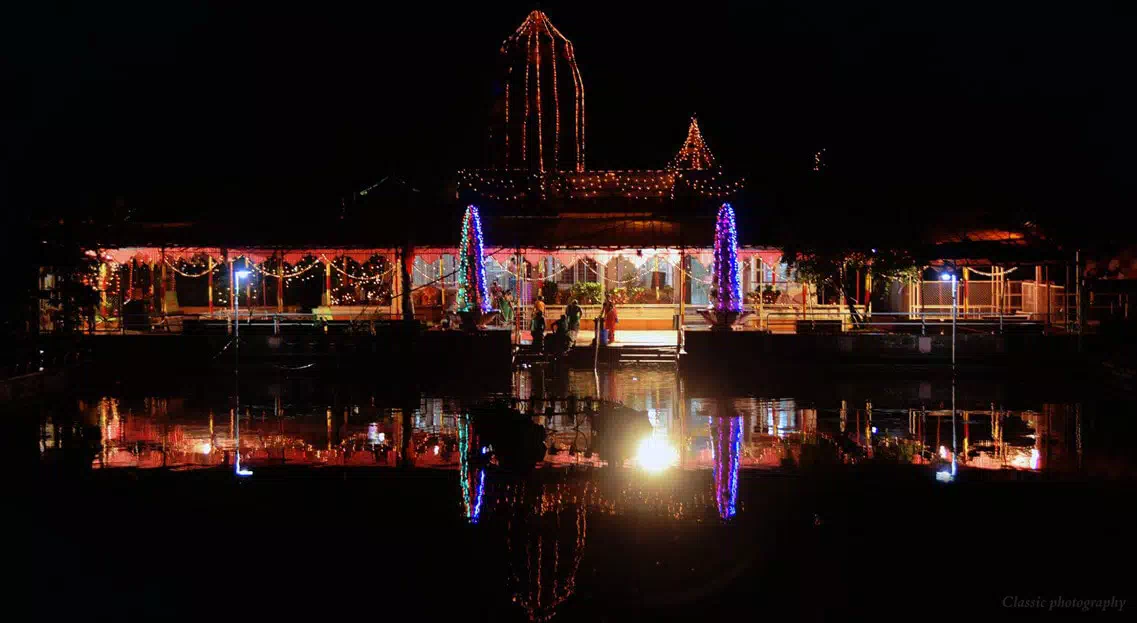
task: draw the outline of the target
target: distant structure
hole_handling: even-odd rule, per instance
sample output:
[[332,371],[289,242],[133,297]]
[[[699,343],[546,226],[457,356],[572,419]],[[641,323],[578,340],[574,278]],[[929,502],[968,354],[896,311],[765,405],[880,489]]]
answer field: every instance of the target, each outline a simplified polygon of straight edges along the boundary
[[567,170],[581,172],[585,167],[585,95],[583,82],[571,42],[555,27],[543,12],[534,9],[513,34],[503,42],[500,51],[505,64],[504,92],[499,110],[500,135],[495,138],[495,150],[500,156],[493,166],[504,169],[521,169],[538,172]]
[[609,211],[650,210],[702,202],[715,207],[743,190],[744,180],[726,177],[706,144],[695,117],[690,120],[687,136],[675,157],[664,168],[641,170],[589,170],[585,168],[586,136],[585,88],[572,43],[555,27],[543,12],[534,10],[499,49],[504,63],[504,85],[491,122],[489,168],[458,171],[458,195],[463,201],[485,205],[524,204],[526,213],[536,206],[558,206],[552,211],[602,210]]

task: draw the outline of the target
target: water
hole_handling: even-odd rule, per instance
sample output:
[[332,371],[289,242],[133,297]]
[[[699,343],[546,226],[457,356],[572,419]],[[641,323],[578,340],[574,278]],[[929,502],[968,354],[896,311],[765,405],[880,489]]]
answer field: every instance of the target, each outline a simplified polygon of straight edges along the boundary
[[[607,403],[619,403],[642,413],[650,426],[649,437],[677,453],[673,465],[682,469],[714,469],[712,442],[726,418],[739,432],[739,469],[779,469],[812,460],[851,464],[872,460],[933,467],[953,461],[964,470],[1085,473],[1098,477],[1129,478],[1135,473],[1127,455],[1106,445],[1087,447],[1087,435],[1109,437],[1114,426],[1100,407],[1076,402],[1044,402],[1009,406],[995,401],[989,387],[975,390],[978,398],[957,389],[957,412],[953,423],[948,381],[912,383],[908,397],[894,385],[889,395],[873,397],[856,384],[844,388],[847,398],[732,395],[699,396],[683,388],[676,372],[668,368],[626,368],[595,375],[590,371],[571,371],[561,378],[549,378],[542,370],[520,370],[512,378],[515,406],[546,428],[554,451],[543,458],[543,466],[606,466],[612,462],[592,447],[594,413]],[[58,462],[85,447],[94,451],[90,468],[209,468],[232,463],[236,432],[242,433],[242,460],[249,465],[371,466],[392,467],[400,463],[404,418],[411,420],[410,461],[419,468],[459,469],[458,433],[463,414],[494,396],[453,397],[426,394],[407,400],[378,399],[354,387],[333,396],[308,393],[304,382],[256,378],[243,381],[244,397],[215,387],[200,387],[175,396],[88,394],[45,410],[38,424],[38,444],[43,462]],[[621,460],[622,467],[636,466],[634,455]]]
[[[80,391],[10,415],[19,454],[36,465],[19,513],[33,537],[23,547],[41,604],[62,593],[76,612],[149,619],[175,608],[193,618],[215,618],[230,601],[241,616],[387,616],[406,611],[427,619],[546,620],[725,617],[787,610],[809,619],[906,611],[937,619],[962,610],[999,614],[1004,596],[1125,594],[1119,577],[1094,562],[1105,551],[1121,563],[1135,552],[1129,503],[1134,479],[1132,404],[1075,387],[1065,389],[977,378],[956,385],[953,423],[950,378],[816,379],[791,396],[744,384],[704,388],[666,368],[627,368],[595,375],[589,370],[555,375],[538,368],[515,371],[509,396],[406,392],[375,382],[279,374],[189,378],[155,392],[147,381],[93,382]],[[493,398],[507,398],[546,431],[552,447],[534,471],[502,468],[513,445],[468,413]],[[237,444],[248,478],[233,475]],[[617,401],[639,413],[612,414]]]

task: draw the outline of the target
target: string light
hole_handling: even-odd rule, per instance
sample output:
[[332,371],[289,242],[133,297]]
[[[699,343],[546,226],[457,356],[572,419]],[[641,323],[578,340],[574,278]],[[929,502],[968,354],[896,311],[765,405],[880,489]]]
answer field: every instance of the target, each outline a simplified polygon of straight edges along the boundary
[[704,170],[711,169],[714,165],[714,157],[706,145],[699,128],[696,117],[692,116],[690,122],[687,136],[683,145],[671,163],[671,168],[678,170]]
[[[534,9],[513,34],[501,44],[500,53],[506,60],[506,70],[504,96],[504,130],[502,134],[504,142],[504,166],[508,168],[511,163],[513,144],[512,133],[520,130],[520,164],[527,169],[545,172],[544,145],[546,137],[544,99],[541,87],[541,74],[551,75],[552,83],[552,123],[549,132],[553,139],[552,170],[559,170],[561,135],[558,71],[557,63],[566,63],[572,78],[574,103],[573,116],[574,151],[573,169],[583,172],[585,159],[585,97],[582,77],[575,56],[572,44],[551,22],[543,12]],[[511,98],[518,90],[524,96],[521,119],[511,119]],[[533,126],[536,137],[536,150],[532,155],[529,150],[529,126]],[[512,82],[523,75],[522,89],[512,89]],[[524,71],[520,71],[520,64],[524,64]],[[534,83],[530,89],[530,77]]]
[[459,281],[457,305],[459,311],[471,311],[476,308],[485,313],[490,311],[490,301],[485,276],[483,238],[480,217],[477,207],[470,205],[466,210],[463,220],[458,277]]
[[743,307],[741,277],[738,267],[737,248],[737,235],[734,210],[729,203],[724,203],[719,211],[716,226],[714,256],[714,284],[717,289],[717,300],[716,309],[720,311],[742,311]]
[[825,150],[827,149],[823,148],[822,149],[814,153],[814,165],[812,170],[815,172],[819,172],[827,166],[823,159]]
[[479,196],[497,201],[517,201],[531,197],[583,199],[610,197],[644,200],[673,200],[677,194],[690,193],[703,197],[719,199],[733,197],[746,187],[744,178],[728,180],[720,170],[641,170],[637,171],[611,170],[579,172],[549,172],[541,173],[513,170],[477,170],[466,169],[458,171],[458,189],[471,191]]

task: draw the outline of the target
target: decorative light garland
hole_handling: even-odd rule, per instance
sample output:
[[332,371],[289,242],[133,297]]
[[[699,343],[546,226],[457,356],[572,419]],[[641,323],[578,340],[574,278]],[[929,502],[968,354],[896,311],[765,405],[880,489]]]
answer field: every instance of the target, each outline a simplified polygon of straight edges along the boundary
[[203,272],[196,274],[191,274],[184,272],[172,263],[170,261],[168,257],[163,258],[164,263],[172,269],[178,275],[189,278],[199,278],[207,275],[211,272],[216,270],[223,264],[215,264],[212,269],[207,268]]
[[[322,258],[331,265],[334,270],[347,277],[361,282],[372,281],[379,281],[385,278],[394,272],[396,266],[393,262],[388,269],[381,274],[362,277],[350,274],[346,270],[342,269],[336,265],[336,260],[330,260],[326,255],[321,254]],[[346,257],[336,258],[343,261],[346,266]]]
[[[574,151],[573,166],[576,171],[584,171],[585,153],[585,97],[582,77],[576,61],[572,44],[549,20],[543,12],[534,9],[514,32],[501,44],[500,53],[506,60],[506,70],[504,94],[504,126],[502,134],[504,145],[503,165],[508,168],[511,163],[513,145],[519,143],[520,165],[533,170],[545,171],[544,147],[545,135],[545,115],[541,85],[541,73],[550,74],[553,88],[551,133],[553,137],[552,170],[559,170],[561,131],[557,62],[567,63],[573,83],[574,108],[573,113]],[[523,95],[523,113],[520,119],[510,119],[511,98],[516,91]],[[529,141],[529,126],[534,128],[536,136],[536,152],[530,162]],[[515,75],[519,78],[523,73],[524,81],[522,89],[511,89]],[[517,125],[520,132],[520,141],[513,141],[511,137]],[[529,88],[531,75],[534,80],[533,89]],[[549,51],[542,57],[542,46]],[[524,63],[524,70],[520,71],[519,63]]]
[[692,115],[690,122],[687,136],[683,145],[671,163],[671,169],[702,170],[711,169],[714,165],[714,157],[706,145],[699,129],[696,117]]

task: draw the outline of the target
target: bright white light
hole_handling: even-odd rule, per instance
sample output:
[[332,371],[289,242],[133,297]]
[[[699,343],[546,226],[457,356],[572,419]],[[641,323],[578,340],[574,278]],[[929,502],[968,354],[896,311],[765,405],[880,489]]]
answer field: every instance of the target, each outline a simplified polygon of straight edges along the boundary
[[637,464],[646,471],[656,473],[678,464],[679,456],[677,449],[670,445],[662,438],[652,436],[643,440],[638,447],[635,459]]
[[877,434],[878,432],[878,431],[877,427],[873,426],[872,428],[871,426],[871,431],[873,434]]
[[234,275],[237,280],[247,277],[251,273],[247,270],[234,271]]
[[936,474],[936,480],[940,482],[952,482],[954,478],[953,474],[949,471],[937,471]]
[[437,456],[439,454],[440,450],[440,449],[439,445],[435,445],[433,448],[433,454]]
[[253,471],[245,468],[241,468],[236,471],[236,475],[242,477],[247,477],[253,475]]
[[875,254],[877,251],[877,249],[872,247],[871,252]]
[[1040,454],[1038,448],[1031,448],[1030,470],[1038,470],[1040,465]]
[[944,272],[940,274],[940,279],[943,281],[948,281],[952,280],[953,276],[950,272]]
[[939,449],[939,454],[942,459],[947,459],[948,455],[948,451],[947,451],[946,447],[941,445]]
[[377,438],[379,443],[384,443],[385,441],[385,433],[383,432],[379,432]]
[[198,453],[207,455],[211,453],[212,449],[212,446],[210,442],[204,442],[199,444],[196,449]]

